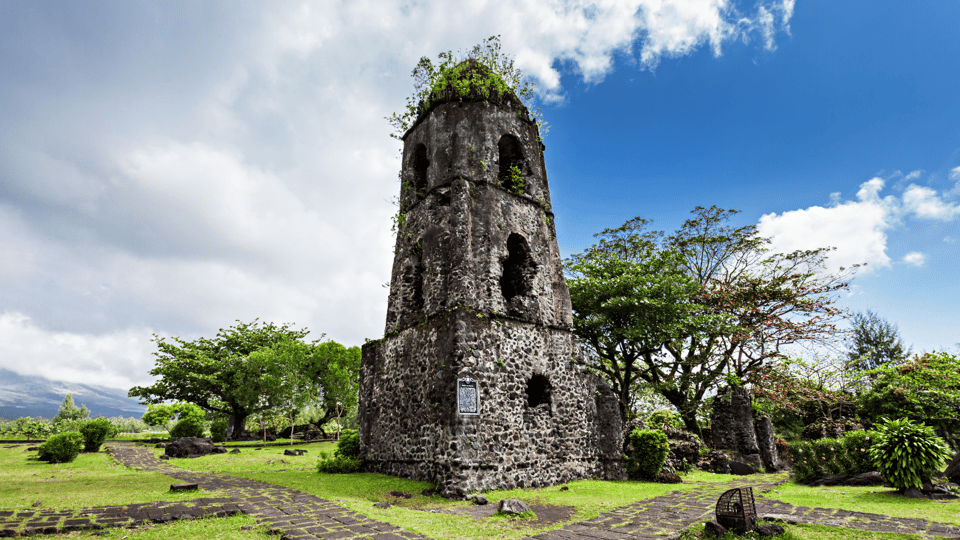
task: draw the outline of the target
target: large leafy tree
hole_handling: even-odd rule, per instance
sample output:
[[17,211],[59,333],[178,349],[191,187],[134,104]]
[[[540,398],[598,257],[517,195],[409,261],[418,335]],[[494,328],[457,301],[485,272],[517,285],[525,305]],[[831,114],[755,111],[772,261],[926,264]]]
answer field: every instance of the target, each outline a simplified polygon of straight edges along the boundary
[[859,396],[860,413],[863,418],[875,422],[887,419],[906,418],[924,423],[932,427],[960,451],[960,357],[944,352],[933,352],[919,355],[898,364],[889,362],[868,373],[874,378],[872,385]]
[[611,385],[619,399],[621,417],[625,420],[632,410],[640,385],[653,385],[668,401],[679,409],[689,408],[690,397],[698,400],[706,389],[702,375],[692,363],[663,364],[660,360],[664,344],[679,340],[687,335],[704,331],[713,324],[731,331],[727,317],[709,313],[692,301],[700,292],[699,284],[684,270],[682,256],[673,249],[660,249],[657,244],[659,234],[645,231],[647,220],[636,218],[615,229],[608,229],[596,235],[600,240],[597,244],[565,261],[573,309],[575,331],[589,346],[587,353],[590,367],[602,374]]
[[193,403],[208,411],[229,416],[228,435],[236,436],[241,431],[248,416],[271,409],[285,409],[290,406],[292,392],[288,388],[300,386],[307,395],[306,386],[320,387],[321,391],[331,365],[342,358],[327,354],[331,346],[316,342],[304,343],[308,330],[296,330],[287,325],[262,324],[255,320],[252,324],[239,322],[236,326],[220,330],[215,337],[186,341],[176,337],[169,339],[153,336],[158,347],[156,367],[149,373],[158,379],[153,385],[133,388],[128,392],[131,397],[139,397],[144,404],[156,404],[171,400]]
[[[832,345],[838,330],[835,322],[845,314],[833,305],[836,292],[847,287],[853,271],[825,272],[825,261],[830,248],[771,254],[768,239],[759,236],[755,225],[734,228],[727,224],[737,211],[698,207],[684,225],[669,237],[662,232],[644,233],[645,220],[636,217],[621,228],[600,232],[601,242],[567,261],[576,332],[589,344],[598,360],[595,369],[607,377],[621,395],[629,390],[633,380],[650,385],[678,409],[687,429],[698,431],[696,416],[706,392],[728,373],[743,380],[770,359],[786,357],[785,347],[797,344]],[[634,380],[609,376],[617,371],[634,373]],[[615,315],[626,313],[621,306],[631,307],[633,315],[615,320]],[[594,324],[607,318],[611,325]]]
[[875,312],[869,310],[865,312],[855,313],[851,320],[852,330],[845,344],[849,361],[849,368],[856,371],[871,370],[891,362],[895,364],[904,360],[910,356],[911,348],[904,345],[897,325],[882,318]]

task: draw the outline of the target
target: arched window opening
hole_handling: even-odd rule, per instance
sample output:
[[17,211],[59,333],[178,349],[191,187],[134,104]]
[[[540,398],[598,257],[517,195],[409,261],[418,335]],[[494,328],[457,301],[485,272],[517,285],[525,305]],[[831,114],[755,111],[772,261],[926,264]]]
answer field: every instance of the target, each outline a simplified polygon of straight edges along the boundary
[[544,404],[550,405],[551,399],[551,387],[549,381],[545,375],[534,375],[527,383],[526,391],[528,407],[532,408]]
[[425,145],[421,143],[416,146],[413,157],[413,189],[417,199],[421,198],[426,195],[427,185],[427,170],[430,164],[427,154],[427,150]]
[[534,278],[537,270],[537,265],[532,256],[530,248],[523,236],[513,233],[508,236],[507,246],[508,255],[503,264],[503,272],[500,280],[501,292],[507,302],[518,296],[526,296],[532,291]]
[[498,143],[499,157],[499,165],[498,180],[504,189],[517,193],[523,193],[525,189],[523,178],[523,156],[519,140],[513,135],[507,134],[502,136]]

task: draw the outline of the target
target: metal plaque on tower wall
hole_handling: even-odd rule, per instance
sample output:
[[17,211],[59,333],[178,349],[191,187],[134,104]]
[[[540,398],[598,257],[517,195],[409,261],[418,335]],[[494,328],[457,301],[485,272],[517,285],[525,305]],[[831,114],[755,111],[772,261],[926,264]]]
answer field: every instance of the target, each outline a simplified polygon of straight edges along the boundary
[[468,378],[458,379],[457,384],[457,390],[458,412],[461,415],[479,415],[479,388],[478,381],[472,379]]

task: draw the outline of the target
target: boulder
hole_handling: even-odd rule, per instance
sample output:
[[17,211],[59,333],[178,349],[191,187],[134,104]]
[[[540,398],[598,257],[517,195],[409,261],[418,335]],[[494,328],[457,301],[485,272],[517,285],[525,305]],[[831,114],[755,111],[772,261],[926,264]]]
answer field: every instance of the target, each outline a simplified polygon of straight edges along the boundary
[[714,537],[719,538],[723,536],[727,533],[727,528],[720,524],[714,521],[709,521],[705,523],[705,530],[713,534]]
[[844,485],[853,486],[869,486],[882,485],[884,484],[884,480],[881,474],[875,471],[862,473],[847,479],[844,483]]
[[682,483],[681,477],[671,468],[665,466],[657,475],[654,480],[659,483]]
[[745,455],[760,454],[753,420],[752,401],[747,388],[728,386],[719,391],[713,402],[713,412],[711,418],[711,424],[713,447],[718,449],[735,451]]
[[748,475],[755,474],[759,472],[757,469],[750,465],[739,461],[730,461],[730,473],[736,475]]
[[210,438],[183,437],[172,443],[168,444],[165,450],[165,455],[169,457],[178,458],[197,457],[213,453],[214,445]]
[[742,475],[753,474],[764,471],[763,466],[759,453],[753,454],[745,454],[733,451],[728,452],[730,463],[731,474]]
[[960,452],[958,452],[953,459],[948,465],[944,472],[944,476],[946,476],[952,483],[960,484]]
[[222,454],[227,453],[227,449],[223,446],[214,446],[213,451],[212,449],[211,453],[216,454]]
[[479,505],[487,505],[489,501],[488,500],[485,496],[481,494],[478,494],[473,497],[473,500],[474,504]]
[[845,418],[834,419],[821,418],[815,422],[806,426],[803,430],[802,435],[802,439],[813,440],[818,440],[824,438],[842,438],[845,433],[858,430],[863,429],[863,425],[856,421]]
[[725,452],[718,450],[711,450],[701,457],[697,464],[697,468],[704,471],[722,474],[730,474],[730,458]]
[[906,489],[903,493],[904,497],[919,499],[924,499],[928,497],[924,494],[921,490],[914,487],[911,487]]
[[239,448],[234,448],[234,449],[229,452],[229,453],[234,454],[240,454],[241,452]]
[[779,535],[783,535],[785,531],[783,527],[777,524],[769,523],[759,525],[754,529],[760,537],[767,538]]
[[840,475],[828,475],[824,477],[815,481],[810,484],[811,487],[830,486],[846,485],[847,477]]
[[516,499],[506,499],[499,502],[497,512],[500,513],[518,515],[524,514],[531,511],[530,507],[525,503]]
[[698,436],[685,430],[664,426],[663,431],[667,436],[670,449],[665,463],[675,470],[679,470],[684,471],[696,466],[699,461],[701,449],[705,448],[704,444]]
[[774,430],[770,416],[763,416],[754,420],[755,433],[761,459],[764,469],[768,472],[774,472],[782,470],[785,468],[784,464],[780,461],[777,446],[775,441]]

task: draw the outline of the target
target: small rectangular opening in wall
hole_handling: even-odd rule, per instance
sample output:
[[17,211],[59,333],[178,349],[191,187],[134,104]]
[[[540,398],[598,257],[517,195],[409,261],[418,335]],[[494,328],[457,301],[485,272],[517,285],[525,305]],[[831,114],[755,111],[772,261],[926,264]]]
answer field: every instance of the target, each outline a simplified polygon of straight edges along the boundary
[[457,391],[458,413],[461,415],[479,415],[480,401],[479,386],[478,381],[472,379],[468,378],[458,379],[457,384]]

